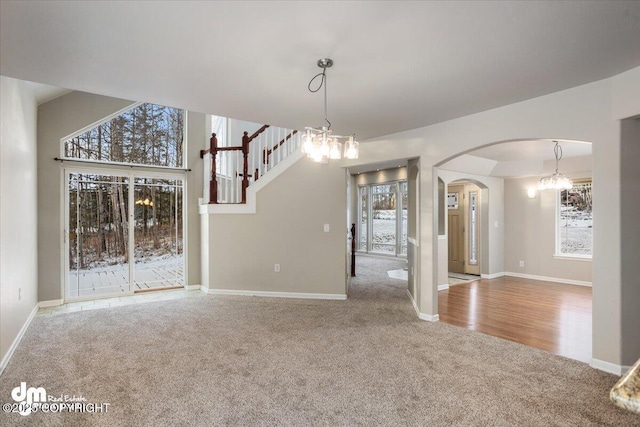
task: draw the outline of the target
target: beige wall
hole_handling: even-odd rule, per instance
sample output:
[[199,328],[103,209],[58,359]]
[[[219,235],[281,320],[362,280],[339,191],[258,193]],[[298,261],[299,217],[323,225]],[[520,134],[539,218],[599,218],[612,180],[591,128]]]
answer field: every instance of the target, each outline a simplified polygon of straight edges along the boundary
[[[133,101],[113,98],[81,92],[73,92],[41,105],[38,110],[38,244],[39,301],[59,300],[63,298],[63,263],[62,218],[64,214],[63,168],[72,165],[72,162],[61,163],[52,159],[60,156],[60,141],[71,134],[95,124],[114,113],[124,110],[133,105]],[[202,196],[203,168],[202,161],[199,157],[199,151],[204,144],[201,140],[205,139],[205,114],[189,113],[187,119],[187,166],[193,169],[187,176],[187,268],[188,284],[200,284],[199,224],[197,198]],[[121,169],[130,172],[130,168],[107,166],[111,169]]]
[[[208,221],[208,283],[202,282],[212,290],[232,290],[346,295],[346,245],[348,228],[346,214],[347,210],[346,173],[344,169],[316,164],[303,157],[257,193],[257,213],[232,215],[218,214],[206,214]],[[323,224],[330,224],[330,233],[323,232]],[[281,272],[274,272],[274,264],[280,264]]]
[[[527,194],[527,188],[536,188],[540,177],[528,177],[522,178],[505,180],[505,271],[510,272],[592,283],[592,262],[588,260],[573,260],[554,258],[555,251],[556,205],[557,196],[555,191],[536,191],[536,198],[530,199]],[[581,159],[562,160],[560,170],[572,179],[591,178],[592,173],[590,169],[592,157],[587,155],[585,165],[588,169],[581,171],[570,170],[571,164],[579,164]],[[525,267],[519,267],[519,261],[524,261]]]
[[633,365],[640,356],[640,320],[637,315],[640,310],[640,233],[638,224],[640,216],[640,118],[622,120],[621,138],[621,161],[622,165],[621,188],[621,218],[624,229],[623,233],[621,254],[622,274],[621,280],[622,284],[622,364],[628,366]]
[[36,306],[38,301],[37,244],[37,166],[35,154],[36,148],[37,103],[34,96],[25,82],[5,77],[0,77],[0,165],[0,361],[0,373],[8,361],[8,353],[23,326]]

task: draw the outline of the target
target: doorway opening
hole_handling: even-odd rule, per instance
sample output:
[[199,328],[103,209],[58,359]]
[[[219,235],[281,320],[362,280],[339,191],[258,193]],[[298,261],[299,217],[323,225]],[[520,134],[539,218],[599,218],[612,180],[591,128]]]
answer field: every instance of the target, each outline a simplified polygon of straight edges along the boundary
[[457,180],[448,184],[446,197],[447,219],[448,259],[448,274],[449,284],[456,284],[479,279],[481,274],[481,241],[482,237],[481,228],[481,205],[484,197],[482,189],[474,183],[468,180]]
[[135,172],[107,171],[103,169],[65,169],[65,285],[64,299],[68,301],[126,295],[144,291],[184,287],[185,279],[183,202],[184,194],[184,177],[173,175],[143,175]]

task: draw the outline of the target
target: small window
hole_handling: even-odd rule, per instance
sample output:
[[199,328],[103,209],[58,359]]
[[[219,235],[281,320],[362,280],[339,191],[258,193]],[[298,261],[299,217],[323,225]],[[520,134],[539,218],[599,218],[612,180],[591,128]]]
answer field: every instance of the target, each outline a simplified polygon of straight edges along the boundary
[[593,210],[592,189],[592,183],[590,179],[586,180],[574,181],[573,188],[569,190],[563,190],[558,192],[558,210],[557,225],[556,254],[560,256],[591,258],[592,254],[593,230],[593,219],[592,214]]
[[116,163],[177,168],[184,167],[184,127],[185,117],[184,110],[154,104],[144,103],[109,119],[97,126],[73,137],[63,141],[65,158],[110,163]]

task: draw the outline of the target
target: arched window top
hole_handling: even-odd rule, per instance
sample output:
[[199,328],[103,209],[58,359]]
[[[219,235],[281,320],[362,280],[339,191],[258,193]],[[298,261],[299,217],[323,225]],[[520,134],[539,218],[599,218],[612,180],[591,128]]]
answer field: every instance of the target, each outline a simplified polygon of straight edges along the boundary
[[160,166],[178,168],[184,167],[185,140],[184,133],[185,114],[184,110],[155,104],[143,103],[114,117],[87,131],[63,141],[65,158],[99,162],[118,163],[146,166]]

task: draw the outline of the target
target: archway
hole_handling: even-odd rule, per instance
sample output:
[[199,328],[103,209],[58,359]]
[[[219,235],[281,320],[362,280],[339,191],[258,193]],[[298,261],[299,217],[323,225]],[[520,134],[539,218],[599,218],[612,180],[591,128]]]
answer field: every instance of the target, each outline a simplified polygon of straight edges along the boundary
[[[482,153],[482,149],[470,151],[448,158],[448,162],[438,163],[437,174],[439,191],[443,184],[470,183],[481,186],[487,197],[480,213],[483,238],[487,237],[481,244],[480,270],[483,278],[509,277],[524,278],[533,281],[557,282],[573,285],[591,285],[592,269],[591,260],[571,254],[555,252],[561,246],[553,241],[561,234],[556,232],[557,225],[562,223],[566,211],[576,209],[572,206],[563,206],[570,200],[579,197],[579,190],[573,190],[564,196],[554,191],[527,195],[527,189],[534,188],[540,176],[552,173],[556,163],[546,153],[547,146],[554,140],[515,140],[486,145],[482,147],[495,147],[488,152],[496,153],[499,144],[505,144],[505,152],[514,149],[530,154],[531,144],[540,144],[546,157],[529,161],[538,164],[538,171],[532,174],[524,160],[510,162],[487,162],[490,170],[499,171],[491,176],[481,176],[483,158],[455,160],[462,156],[468,156],[478,152]],[[575,179],[592,178],[592,160],[590,144],[576,141],[563,142],[569,155],[560,166],[560,171]],[[442,228],[450,232],[451,228],[441,208],[446,202],[441,190],[433,195],[438,206],[438,240],[434,243],[437,253],[438,286],[441,291],[444,277],[443,271],[447,266],[446,258],[450,250],[447,239],[442,238]],[[588,354],[574,357],[579,360],[590,361],[591,331],[581,326],[579,330],[588,345]],[[575,312],[559,309],[557,318],[564,317],[567,324],[575,321]],[[563,335],[580,335],[569,326],[560,324]],[[583,289],[579,293],[588,292],[589,326],[592,311],[590,290]],[[472,173],[460,172],[463,164],[473,164]],[[564,348],[562,354],[569,357],[574,356]],[[578,183],[578,185],[590,189],[591,184]],[[442,217],[445,217],[446,226],[442,227]],[[589,238],[589,251],[592,245]],[[507,224],[510,215],[512,221]]]

